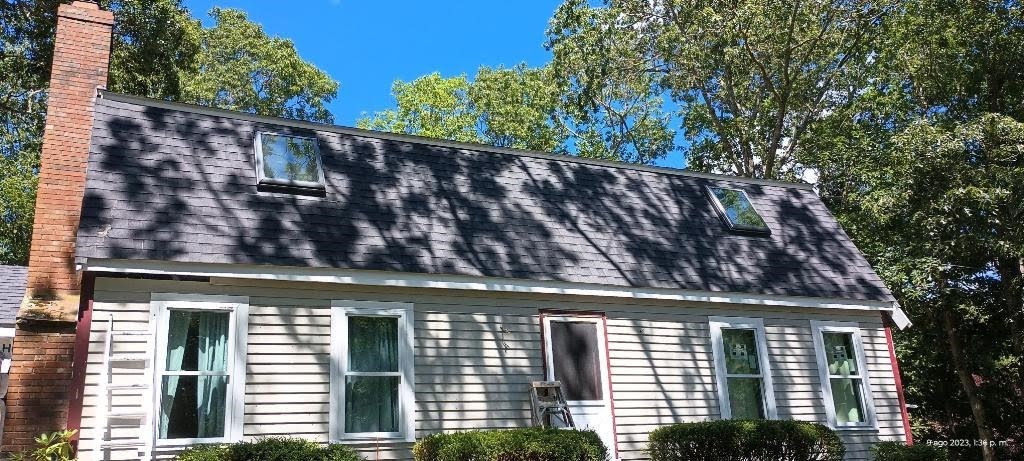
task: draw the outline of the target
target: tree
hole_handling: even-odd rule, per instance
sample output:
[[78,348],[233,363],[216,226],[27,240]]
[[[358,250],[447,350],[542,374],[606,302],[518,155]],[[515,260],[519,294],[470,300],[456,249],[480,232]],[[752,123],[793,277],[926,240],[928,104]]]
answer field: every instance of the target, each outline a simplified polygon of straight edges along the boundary
[[[336,95],[337,84],[316,68],[301,60],[289,41],[267,36],[241,13],[229,10],[214,10],[217,26],[205,31],[179,0],[106,0],[100,6],[115,12],[115,22],[108,87],[113,91],[170,100],[203,104],[258,113],[321,121],[332,120],[324,105]],[[0,215],[0,264],[27,264],[39,163],[39,152],[46,109],[46,94],[52,57],[58,0],[8,0],[0,3],[0,83]],[[243,53],[242,48],[256,52]]]
[[357,126],[365,129],[415,135],[464,142],[483,142],[481,134],[476,131],[479,114],[469,100],[469,82],[465,75],[447,78],[442,77],[438,72],[417,78],[411,82],[395,81],[392,86],[392,93],[396,100],[396,108],[378,112],[371,117],[364,116],[357,121]]
[[[616,99],[637,100],[669,98],[678,109],[689,150],[687,157],[689,168],[763,178],[794,178],[800,173],[799,146],[808,129],[819,119],[850,103],[849,86],[860,84],[858,66],[868,61],[870,45],[883,15],[890,9],[888,3],[857,0],[834,2],[769,2],[754,0],[715,2],[684,0],[653,2],[642,0],[608,0],[604,7],[593,7],[585,0],[568,0],[557,10],[548,27],[549,46],[554,56],[554,68],[568,81],[579,108],[602,109],[607,118],[628,123],[631,118],[605,102],[611,93]],[[641,128],[627,131],[642,139],[647,118],[632,119]]]
[[356,123],[363,128],[492,145],[647,164],[665,156],[672,146],[672,134],[665,126],[667,119],[650,100],[631,103],[626,123],[612,122],[599,111],[574,106],[551,67],[531,68],[521,64],[511,68],[495,68],[481,67],[472,82],[465,75],[445,78],[436,73],[421,77],[411,82],[395,81],[392,91],[396,99],[396,106],[362,118]]
[[[802,159],[822,174],[818,185],[823,198],[904,305],[916,326],[896,336],[897,349],[904,366],[909,399],[922,405],[911,414],[925,434],[983,440],[986,446],[976,450],[987,460],[1021,457],[1020,449],[998,453],[992,441],[1024,438],[1024,365],[1024,236],[1021,228],[1024,172],[1023,75],[1019,64],[1024,58],[1024,19],[1019,2],[953,2],[933,0],[911,0],[902,2],[882,27],[870,80],[866,80],[851,105],[831,114],[808,133]],[[964,459],[976,459],[979,453],[963,453]]]
[[245,13],[239,10],[214,8],[209,12],[215,21],[215,26],[200,33],[200,48],[196,57],[197,67],[184,70],[179,79],[184,82],[179,100],[197,104],[258,114],[329,123],[334,119],[326,106],[336,95],[339,85],[324,72],[302,59],[290,40],[267,36],[260,25],[250,22]]

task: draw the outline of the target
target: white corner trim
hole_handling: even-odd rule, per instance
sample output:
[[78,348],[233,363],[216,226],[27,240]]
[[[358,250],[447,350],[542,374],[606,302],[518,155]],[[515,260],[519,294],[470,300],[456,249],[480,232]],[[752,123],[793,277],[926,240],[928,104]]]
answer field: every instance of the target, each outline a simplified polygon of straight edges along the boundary
[[6,327],[4,328],[0,328],[0,338],[13,338],[15,335],[16,329],[12,327]]
[[[877,430],[878,428],[871,381],[859,325],[854,322],[822,321],[810,320],[814,348],[820,383],[821,395],[826,412],[828,426],[839,431],[850,430]],[[863,423],[858,424],[838,425],[835,407],[832,397],[832,391],[825,348],[823,341],[823,332],[852,333],[855,352],[862,384],[862,405],[867,420]]]
[[[413,303],[345,300],[331,300],[330,356],[329,423],[329,441],[334,442],[349,441],[390,440],[415,441],[415,370],[414,307]],[[401,429],[394,433],[364,433],[348,434],[344,432],[345,412],[345,383],[348,367],[348,343],[347,339],[348,319],[350,315],[393,317],[398,318],[399,360],[399,374],[402,380],[399,389],[399,413],[401,420]]]
[[457,275],[425,274],[380,271],[250,265],[169,262],[165,261],[109,259],[89,259],[79,265],[81,270],[99,272],[209,277],[213,279],[246,279],[329,283],[408,288],[429,288],[543,294],[549,294],[733,304],[765,306],[880,311],[892,312],[895,308],[893,302],[848,299],[766,295],[730,292],[718,292],[661,288],[641,288],[585,283]]
[[716,378],[716,384],[720,409],[720,419],[732,419],[731,408],[728,391],[724,344],[722,336],[722,329],[751,329],[755,331],[755,337],[762,384],[762,400],[764,407],[766,419],[778,419],[771,368],[766,342],[766,335],[762,318],[708,316]]

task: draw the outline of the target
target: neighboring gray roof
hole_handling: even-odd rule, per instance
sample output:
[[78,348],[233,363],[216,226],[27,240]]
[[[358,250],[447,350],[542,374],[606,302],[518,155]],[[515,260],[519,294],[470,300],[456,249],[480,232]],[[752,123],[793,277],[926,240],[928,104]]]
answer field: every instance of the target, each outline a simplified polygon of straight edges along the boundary
[[23,266],[18,266],[0,265],[0,327],[6,327],[13,326],[16,319],[16,315],[22,302],[26,288],[28,268]]
[[[83,213],[77,244],[78,257],[318,267],[519,278],[631,286],[886,301],[894,299],[811,188],[803,185],[774,183],[619,164],[380,133],[213,110],[106,93],[98,100]],[[252,141],[257,130],[318,137],[326,176],[325,199],[257,192]],[[770,237],[730,234],[702,190],[712,184],[743,188],[772,230]]]

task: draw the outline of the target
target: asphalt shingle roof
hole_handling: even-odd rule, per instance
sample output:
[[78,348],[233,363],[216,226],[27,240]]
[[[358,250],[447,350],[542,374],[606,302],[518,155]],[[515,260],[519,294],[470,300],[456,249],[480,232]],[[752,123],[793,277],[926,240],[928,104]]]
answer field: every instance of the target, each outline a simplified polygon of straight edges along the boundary
[[28,268],[23,266],[0,265],[0,327],[10,327],[14,326],[17,312],[20,307],[26,289]]
[[[219,113],[107,93],[97,104],[84,206],[77,244],[78,257],[339,268],[583,282],[622,286],[891,301],[893,297],[810,187],[684,174],[464,145],[223,112]],[[318,137],[325,172],[326,197],[314,198],[257,191],[253,147],[256,130]],[[707,184],[744,189],[771,229],[771,236],[730,234],[703,191]]]

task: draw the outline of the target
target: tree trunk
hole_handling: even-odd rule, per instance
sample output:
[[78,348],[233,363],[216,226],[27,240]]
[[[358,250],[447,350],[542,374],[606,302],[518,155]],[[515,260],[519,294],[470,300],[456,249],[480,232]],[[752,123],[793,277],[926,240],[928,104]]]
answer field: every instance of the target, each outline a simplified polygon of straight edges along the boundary
[[942,323],[953,365],[959,378],[963,390],[968,400],[974,419],[979,438],[982,443],[982,452],[984,461],[997,461],[992,443],[993,439],[984,407],[978,395],[975,383],[971,374],[963,361],[960,339],[955,328],[951,309],[947,307],[942,309]]
[[1022,296],[1024,281],[1024,258],[1004,258],[998,262],[998,271],[1001,285],[1007,304],[1007,311],[1012,316],[1010,320],[1011,332],[1014,348],[1017,354],[1024,355],[1024,333],[1021,329],[1021,324],[1024,320],[1024,300]]

